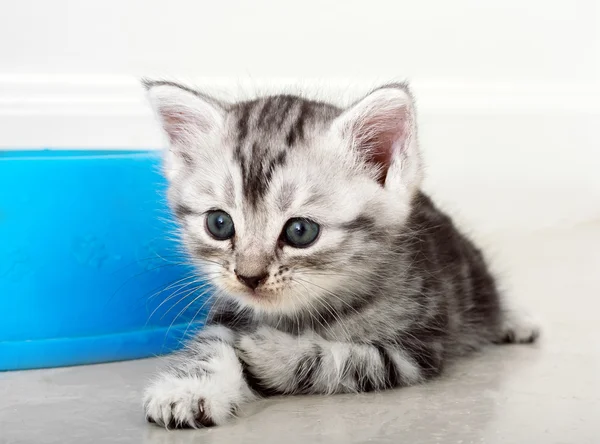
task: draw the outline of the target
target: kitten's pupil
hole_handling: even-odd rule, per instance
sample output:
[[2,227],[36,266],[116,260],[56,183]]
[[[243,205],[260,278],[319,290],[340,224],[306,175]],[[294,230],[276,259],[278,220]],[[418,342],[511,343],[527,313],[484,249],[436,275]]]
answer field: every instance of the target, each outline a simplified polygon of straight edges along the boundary
[[297,236],[300,237],[305,233],[306,229],[302,223],[298,222],[295,222],[293,228],[296,233]]

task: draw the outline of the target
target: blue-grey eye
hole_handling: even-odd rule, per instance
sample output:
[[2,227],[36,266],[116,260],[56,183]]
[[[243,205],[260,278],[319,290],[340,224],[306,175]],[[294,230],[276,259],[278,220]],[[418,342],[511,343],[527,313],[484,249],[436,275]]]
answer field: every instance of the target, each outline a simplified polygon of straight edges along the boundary
[[296,248],[305,248],[313,244],[319,236],[320,228],[318,224],[307,219],[298,218],[291,219],[285,224],[282,235],[283,240],[289,245]]
[[209,234],[216,240],[226,240],[232,238],[235,233],[234,223],[230,215],[221,210],[215,210],[207,213],[206,222],[206,228]]

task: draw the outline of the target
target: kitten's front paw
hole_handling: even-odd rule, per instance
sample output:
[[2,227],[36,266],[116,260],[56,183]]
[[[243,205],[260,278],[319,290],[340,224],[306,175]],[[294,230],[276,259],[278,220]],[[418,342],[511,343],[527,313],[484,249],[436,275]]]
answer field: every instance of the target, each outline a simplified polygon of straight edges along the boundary
[[209,377],[179,377],[168,374],[163,375],[146,390],[144,400],[145,413],[148,421],[169,428],[196,428],[213,426],[222,424],[232,417],[235,406],[227,398],[226,393],[219,393],[217,381],[211,381]]
[[295,361],[300,360],[305,352],[298,338],[268,327],[262,327],[253,333],[242,336],[237,345],[238,356],[245,363],[246,369],[259,383],[261,389],[267,394],[273,394],[288,393],[290,389],[289,384],[291,380],[289,367],[297,368]]
[[287,334],[271,328],[263,327],[253,333],[242,336],[239,341],[237,346],[240,357],[247,365],[261,367],[271,367],[282,359],[285,361],[289,354],[295,354],[297,347],[297,338],[294,338]]

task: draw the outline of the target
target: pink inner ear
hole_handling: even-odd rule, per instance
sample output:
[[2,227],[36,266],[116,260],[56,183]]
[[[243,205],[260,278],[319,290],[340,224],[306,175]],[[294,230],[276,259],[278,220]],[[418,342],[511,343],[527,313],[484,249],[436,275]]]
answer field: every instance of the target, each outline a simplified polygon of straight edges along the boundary
[[406,117],[398,112],[392,115],[374,116],[363,121],[361,126],[356,135],[360,146],[364,151],[367,162],[374,164],[379,168],[379,173],[378,182],[383,186],[385,183],[392,160],[396,152],[403,149],[406,136]]
[[178,116],[174,113],[168,113],[162,112],[163,122],[164,127],[167,134],[171,143],[173,143],[181,140],[182,130],[181,116]]
[[210,131],[211,127],[207,119],[191,110],[185,108],[171,107],[163,107],[159,109],[162,118],[164,128],[171,142],[171,143],[182,142],[190,133],[197,132],[201,133]]

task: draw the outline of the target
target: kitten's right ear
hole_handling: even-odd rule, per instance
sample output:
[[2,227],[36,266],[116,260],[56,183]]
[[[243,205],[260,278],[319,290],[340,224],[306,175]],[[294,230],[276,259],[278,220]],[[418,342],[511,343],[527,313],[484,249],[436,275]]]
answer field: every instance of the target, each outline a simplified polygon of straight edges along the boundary
[[163,128],[169,138],[171,154],[175,157],[179,157],[185,164],[193,163],[195,157],[201,154],[202,150],[206,149],[210,139],[222,128],[225,115],[225,109],[219,102],[192,89],[173,82],[141,80],[147,91],[149,99],[162,124]]

